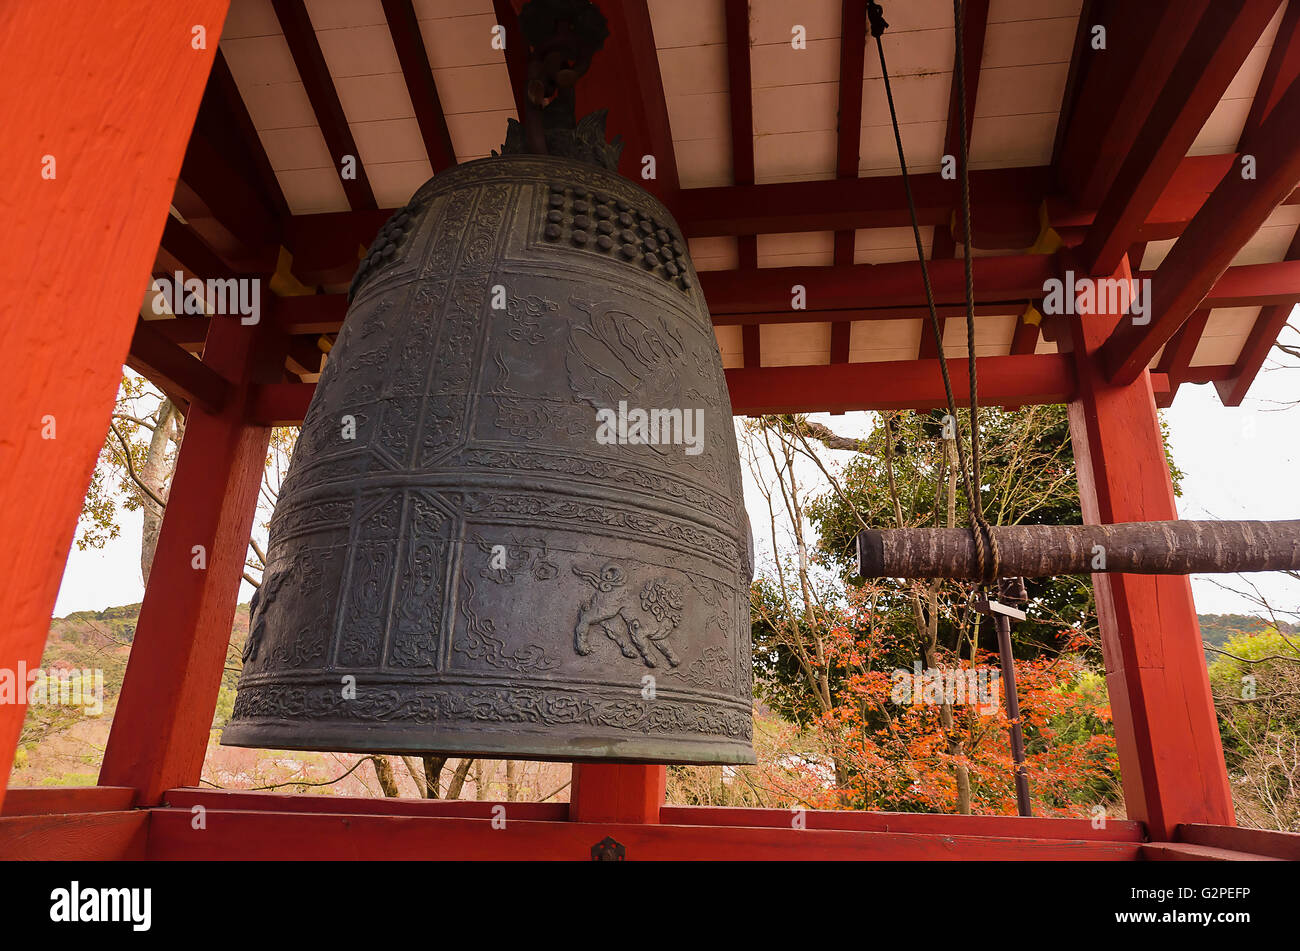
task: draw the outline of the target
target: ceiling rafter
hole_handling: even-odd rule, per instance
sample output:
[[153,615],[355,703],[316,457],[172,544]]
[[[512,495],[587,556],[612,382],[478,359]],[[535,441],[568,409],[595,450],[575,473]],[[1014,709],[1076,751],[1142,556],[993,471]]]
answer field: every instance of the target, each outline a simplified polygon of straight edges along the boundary
[[[272,4],[302,82],[350,206],[354,210],[374,210],[377,204],[362,161],[306,7],[303,0],[272,0]],[[355,161],[355,178],[344,178],[341,173],[348,156]]]
[[1099,210],[1081,252],[1082,265],[1090,274],[1113,274],[1181,162],[1275,13],[1278,0],[1223,0],[1209,4],[1144,121]]
[[382,6],[430,164],[435,174],[457,164],[456,155],[412,0],[382,0]]
[[[965,111],[967,132],[965,145],[969,147],[977,98],[989,8],[989,0],[966,0],[961,41],[965,71]],[[945,136],[944,153],[956,161],[961,149],[961,117],[957,111],[963,106],[958,94],[955,58],[951,84]],[[953,229],[962,223],[957,217],[959,208],[955,204],[946,221],[934,224],[930,259],[949,259],[956,255],[956,242]],[[938,335],[928,319],[922,321],[918,358],[931,359],[939,357],[947,316],[938,315]]]
[[224,278],[232,276],[229,264],[213,250],[190,228],[170,215],[165,223],[160,245],[159,264],[163,265],[161,270],[171,273],[177,267],[183,269],[187,277],[195,277],[205,280],[212,278]]
[[502,26],[505,36],[505,58],[513,97],[515,101],[518,121],[523,122],[525,109],[525,102],[528,66],[528,47],[518,20],[518,12],[523,0],[493,0],[493,8],[498,25]]
[[[708,271],[700,273],[700,284],[716,326],[824,322],[837,319],[864,320],[919,318],[927,315],[918,262],[896,262],[884,264]],[[1002,316],[1024,310],[1024,300],[1041,291],[1044,280],[1061,276],[1061,263],[1055,255],[1011,255],[974,258],[976,316]],[[1250,306],[1300,299],[1300,261],[1228,268],[1204,298],[1204,306]],[[333,333],[340,329],[348,306],[345,293],[278,297],[275,318],[282,331],[289,335]],[[930,262],[930,276],[940,317],[959,317],[965,314],[964,264],[959,258]],[[808,310],[790,311],[789,287],[797,282],[808,289]],[[1149,278],[1151,271],[1136,275]]]
[[[899,175],[868,178],[683,189],[675,213],[686,237],[727,236],[861,228],[911,227]],[[1076,244],[1095,214],[1050,195],[1051,168],[1041,166],[1018,169],[972,170],[973,215],[979,236],[982,222],[1006,238],[1015,230],[1020,231],[1020,243],[1008,242],[1012,249],[1030,245],[1040,229],[1038,209],[1046,199],[1051,225]],[[368,241],[391,213],[391,209],[377,212],[338,212],[292,216],[284,224],[286,244],[294,251],[294,270],[306,283],[329,283],[322,278],[307,276],[344,265],[355,269],[357,246]],[[1142,229],[1143,241],[1177,237],[1233,162],[1233,156],[1200,156],[1185,158]],[[911,176],[922,225],[946,222],[959,198],[955,184],[934,173]],[[1300,203],[1300,192],[1287,198],[1287,203]]]
[[[944,407],[946,399],[936,361],[900,361],[729,369],[725,371],[733,412],[737,415],[804,412],[906,409],[924,410]],[[994,405],[1036,405],[1069,402],[1077,388],[1076,374],[1069,355],[1043,354],[979,357],[980,399]],[[248,419],[266,425],[300,425],[313,395],[315,384],[290,382],[253,385]],[[970,397],[965,363],[950,367],[956,403],[964,406]],[[1152,380],[1159,393],[1165,388],[1162,374]]]
[[1244,153],[1254,152],[1254,138],[1264,120],[1286,90],[1300,75],[1300,3],[1291,2],[1287,5],[1257,87],[1239,142],[1238,151]]
[[[855,179],[859,177],[860,155],[863,113],[863,87],[865,71],[867,24],[867,0],[842,0],[841,19],[837,133],[837,179]],[[852,322],[843,320],[831,323],[830,364],[848,363]],[[834,232],[833,261],[835,265],[851,265],[855,259],[856,229],[841,229]]]
[[209,412],[219,412],[228,399],[231,389],[230,383],[217,372],[154,328],[153,324],[165,322],[138,319],[126,363],[131,368],[159,386],[169,397],[197,404]]
[[[1239,406],[1262,367],[1279,335],[1285,326],[1299,296],[1289,300],[1264,305],[1258,314],[1235,362],[1230,376],[1215,383],[1221,402],[1226,406]],[[1300,227],[1296,233],[1286,253],[1286,262],[1300,261]]]
[[1210,313],[1210,308],[1199,308],[1179,329],[1165,347],[1156,367],[1156,371],[1165,373],[1169,380],[1169,393],[1164,397],[1166,406],[1172,403],[1182,382],[1186,380],[1191,361],[1206,327]]
[[[1105,198],[1183,50],[1209,0],[1146,0],[1138,4],[1128,0],[1096,0],[1081,18],[1075,49],[1076,88],[1067,103],[1068,113],[1062,115],[1053,161],[1064,190],[1083,205],[1096,208]],[[1105,28],[1105,49],[1094,48],[1093,29]]]
[[191,229],[235,271],[241,273],[273,269],[275,257],[280,240],[281,222],[252,184],[228,161],[228,140],[214,137],[197,125],[191,134],[172,201],[173,206]]
[[[624,144],[619,171],[654,195],[675,212],[680,186],[659,62],[647,0],[593,0],[606,17],[610,33],[602,53],[593,58],[590,69],[575,87],[579,117],[597,109],[608,108],[607,129],[610,139],[622,134]],[[644,178],[646,156],[654,159],[655,177]]]
[[[755,163],[753,143],[753,118],[749,7],[748,0],[725,0],[724,7],[733,179],[734,185],[752,185],[755,180]],[[745,366],[757,367],[761,360],[761,340],[758,325],[744,327],[742,331],[742,356]],[[743,268],[757,268],[757,238],[755,234],[736,235],[738,264]]]
[[196,125],[209,121],[219,123],[213,133],[231,137],[236,150],[242,154],[260,193],[273,215],[280,218],[288,217],[290,211],[276,175],[224,55],[218,48]]
[[[1108,379],[1119,384],[1135,379],[1165,343],[1202,302],[1229,268],[1232,259],[1300,180],[1300,82],[1292,83],[1258,131],[1260,146],[1257,155],[1257,178],[1245,178],[1238,174],[1228,173],[1184,231],[1158,269],[1152,282],[1149,322],[1141,327],[1123,320],[1097,353]],[[1272,265],[1268,273],[1278,273],[1288,266]]]

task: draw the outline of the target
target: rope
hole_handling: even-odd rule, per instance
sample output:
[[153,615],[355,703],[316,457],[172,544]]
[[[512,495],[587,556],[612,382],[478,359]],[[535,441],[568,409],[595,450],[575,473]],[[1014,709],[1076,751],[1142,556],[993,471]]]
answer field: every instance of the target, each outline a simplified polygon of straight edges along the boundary
[[[967,138],[966,131],[964,68],[961,0],[954,0],[954,19],[956,34],[955,80],[958,85],[962,187],[962,204],[964,224],[968,362],[969,366],[971,415],[970,422],[973,465],[969,466],[960,432],[955,433],[955,442],[962,485],[967,504],[980,578],[984,584],[993,583],[1001,572],[997,544],[983,513],[979,437],[976,359],[974,339],[974,296],[972,264],[970,255],[971,235]],[[879,3],[869,0],[867,10],[871,35],[875,39],[913,232],[932,327],[938,347],[938,358],[949,413],[954,421],[958,418],[956,404],[942,343],[942,329],[939,322],[903,146],[891,85],[881,38],[888,26]]]
[[971,411],[970,417],[972,470],[974,493],[979,503],[971,512],[973,535],[982,535],[991,553],[991,562],[986,573],[982,569],[982,579],[986,584],[996,581],[1000,575],[1000,558],[997,544],[983,511],[981,453],[978,423],[977,364],[975,349],[974,299],[971,214],[964,56],[964,0],[953,0],[955,39],[955,76],[958,104],[962,215],[964,224],[964,268],[967,311],[966,319]]

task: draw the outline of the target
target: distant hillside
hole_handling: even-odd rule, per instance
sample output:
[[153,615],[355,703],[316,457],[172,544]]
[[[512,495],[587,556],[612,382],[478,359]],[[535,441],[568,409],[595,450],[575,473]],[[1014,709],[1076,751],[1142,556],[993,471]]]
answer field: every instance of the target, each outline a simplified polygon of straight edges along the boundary
[[[14,786],[47,785],[94,785],[123,681],[141,605],[131,604],[97,611],[81,611],[53,620],[40,667],[46,670],[103,670],[104,679],[103,713],[98,716],[83,716],[78,709],[38,703],[29,707],[11,780]],[[213,741],[205,768],[204,778],[221,786],[250,789],[269,784],[271,788],[339,795],[378,795],[373,769],[348,771],[359,758],[352,755],[242,750],[214,745],[233,708],[239,655],[248,632],[248,605],[239,605],[234,619],[227,666],[218,695],[213,725]],[[1198,616],[1205,644],[1218,647],[1239,632],[1264,631],[1272,625],[1261,617],[1234,614]],[[564,776],[537,776],[534,780],[549,791],[562,784]],[[411,788],[406,794],[415,794],[411,778],[399,774],[400,782]],[[1284,632],[1300,634],[1300,625],[1282,624]],[[341,775],[347,777],[335,784],[316,786]],[[492,763],[487,777],[495,776],[499,764]],[[1218,656],[1207,650],[1207,662]]]
[[[92,611],[80,611],[52,620],[40,667],[47,672],[83,670],[103,671],[103,710],[99,716],[85,716],[80,708],[47,703],[29,705],[20,737],[12,785],[94,785],[125,674],[141,605],[137,603]],[[239,605],[231,631],[236,651],[247,636],[248,605]]]
[[[1273,622],[1268,619],[1252,615],[1230,614],[1203,614],[1198,616],[1202,639],[1205,643],[1219,648],[1229,639],[1239,633],[1261,632],[1274,627]],[[1276,626],[1284,633],[1290,634],[1300,631],[1300,626],[1283,621]]]

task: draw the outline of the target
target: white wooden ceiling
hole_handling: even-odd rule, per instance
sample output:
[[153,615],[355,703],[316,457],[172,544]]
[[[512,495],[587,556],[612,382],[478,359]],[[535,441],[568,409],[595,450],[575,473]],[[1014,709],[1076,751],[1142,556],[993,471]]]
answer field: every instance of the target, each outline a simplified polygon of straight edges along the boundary
[[[749,0],[755,178],[759,184],[835,177],[841,13],[839,0]],[[1050,162],[1082,0],[991,0],[971,133],[971,168],[1037,166]],[[432,173],[380,0],[305,0],[308,12],[379,206],[399,207]],[[220,44],[293,214],[345,211],[349,205],[269,0],[233,0]],[[648,0],[681,185],[687,188],[732,185],[730,106],[723,0]],[[503,53],[489,42],[495,21],[491,0],[414,0],[416,13],[458,161],[482,158],[499,146],[515,109]],[[910,170],[937,171],[943,153],[954,58],[951,0],[897,0],[886,7],[885,51]],[[1279,11],[1189,150],[1191,156],[1234,151],[1283,12]],[[859,176],[897,175],[897,160],[874,40],[866,36]],[[917,356],[923,311],[912,318],[852,322],[848,359],[854,362],[911,359]],[[761,351],[763,365],[819,365],[830,361],[830,323],[762,326]],[[761,234],[757,240],[759,267],[820,266],[833,263],[833,233]],[[1235,361],[1259,308],[1214,309],[1191,365],[1227,365]],[[1281,261],[1300,221],[1300,206],[1279,208],[1237,257],[1236,264]],[[916,260],[910,228],[857,230],[853,261],[861,264]],[[977,317],[976,348],[979,354],[1007,354],[1017,315]],[[689,242],[699,271],[738,267],[735,238],[699,238]],[[741,366],[741,328],[717,328],[725,366]],[[944,334],[944,353],[958,358],[965,353],[965,322],[949,319]],[[1156,268],[1173,242],[1151,242],[1141,267]],[[792,31],[797,24],[806,30],[806,49],[792,48]],[[934,229],[922,232],[928,256]],[[1040,341],[1039,352],[1052,352],[1054,345]]]

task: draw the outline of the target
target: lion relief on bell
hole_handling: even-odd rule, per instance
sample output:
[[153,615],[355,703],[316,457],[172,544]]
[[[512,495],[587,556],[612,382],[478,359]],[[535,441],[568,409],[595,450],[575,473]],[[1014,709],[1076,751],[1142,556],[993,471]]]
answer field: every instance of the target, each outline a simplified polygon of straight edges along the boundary
[[575,651],[584,657],[593,651],[589,641],[590,628],[594,625],[618,646],[624,656],[631,659],[640,658],[647,667],[658,667],[654,650],[675,669],[681,662],[667,639],[681,623],[683,604],[681,589],[663,577],[648,580],[639,590],[639,598],[635,585],[629,587],[625,572],[618,565],[608,564],[597,573],[572,567],[573,573],[586,581],[596,590],[580,607],[575,629]]

